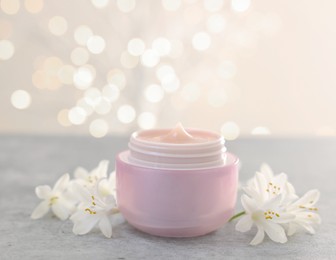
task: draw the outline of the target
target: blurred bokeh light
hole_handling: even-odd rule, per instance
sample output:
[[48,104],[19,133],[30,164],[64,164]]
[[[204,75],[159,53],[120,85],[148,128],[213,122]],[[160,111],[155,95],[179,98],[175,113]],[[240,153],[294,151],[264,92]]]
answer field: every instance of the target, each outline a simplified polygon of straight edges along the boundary
[[137,129],[149,129],[155,127],[170,127],[179,121],[190,127],[206,128],[222,133],[227,140],[233,140],[245,135],[259,136],[300,135],[335,136],[336,89],[334,85],[335,52],[333,43],[336,38],[333,27],[336,17],[332,12],[336,7],[336,3],[330,2],[322,6],[317,3],[285,0],[280,2],[241,0],[168,0],[153,1],[117,0],[67,1],[63,0],[0,0],[0,56],[1,108],[0,132],[69,134],[78,133],[100,138],[110,134],[128,134]]

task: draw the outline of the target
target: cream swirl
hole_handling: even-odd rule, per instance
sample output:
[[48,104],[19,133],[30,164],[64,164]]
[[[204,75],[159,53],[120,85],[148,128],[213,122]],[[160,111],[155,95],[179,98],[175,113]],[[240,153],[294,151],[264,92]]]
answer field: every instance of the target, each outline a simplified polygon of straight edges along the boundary
[[129,144],[130,152],[129,158],[130,162],[139,166],[144,166],[158,168],[188,169],[197,168],[205,168],[214,167],[225,164],[225,153],[226,149],[224,145],[224,139],[218,134],[208,131],[193,129],[184,129],[180,122],[174,129],[157,129],[140,131],[132,134]]

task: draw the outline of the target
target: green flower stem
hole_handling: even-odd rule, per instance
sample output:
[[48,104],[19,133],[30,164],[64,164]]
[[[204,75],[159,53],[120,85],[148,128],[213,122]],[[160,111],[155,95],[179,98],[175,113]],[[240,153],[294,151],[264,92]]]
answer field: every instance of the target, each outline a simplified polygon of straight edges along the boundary
[[228,222],[230,222],[235,219],[238,218],[243,215],[247,213],[245,211],[241,211],[243,212],[240,212],[230,218]]

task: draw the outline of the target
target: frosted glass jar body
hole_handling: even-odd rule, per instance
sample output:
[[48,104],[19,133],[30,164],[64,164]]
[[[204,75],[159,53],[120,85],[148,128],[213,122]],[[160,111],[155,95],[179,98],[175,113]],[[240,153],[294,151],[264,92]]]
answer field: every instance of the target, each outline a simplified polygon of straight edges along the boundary
[[234,211],[237,196],[238,174],[238,168],[239,160],[235,155],[228,153],[222,153],[225,160],[221,165],[207,168],[166,169],[143,166],[136,164],[129,160],[130,156],[130,151],[126,151],[119,154],[116,159],[117,197],[119,209],[127,221],[136,228],[147,233],[160,236],[171,237],[191,237],[203,235],[213,231],[224,225],[232,215]]

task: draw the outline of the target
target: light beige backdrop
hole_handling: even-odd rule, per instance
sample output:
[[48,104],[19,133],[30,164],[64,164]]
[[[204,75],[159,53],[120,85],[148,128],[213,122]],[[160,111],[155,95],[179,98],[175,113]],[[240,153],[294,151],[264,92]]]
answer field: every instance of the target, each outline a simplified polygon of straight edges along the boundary
[[[335,135],[336,123],[336,28],[336,2],[329,0],[284,0],[278,1],[260,0],[250,1],[246,0],[172,1],[120,1],[116,0],[70,1],[63,0],[37,1],[0,0],[0,133],[64,134],[81,133],[101,137],[107,134],[126,134],[138,128],[169,127],[180,121],[187,126],[206,128],[222,132],[230,140],[242,135],[259,134],[269,134],[278,136]],[[130,40],[139,37],[145,46],[138,42],[132,46]],[[93,33],[84,34],[87,28]]]

